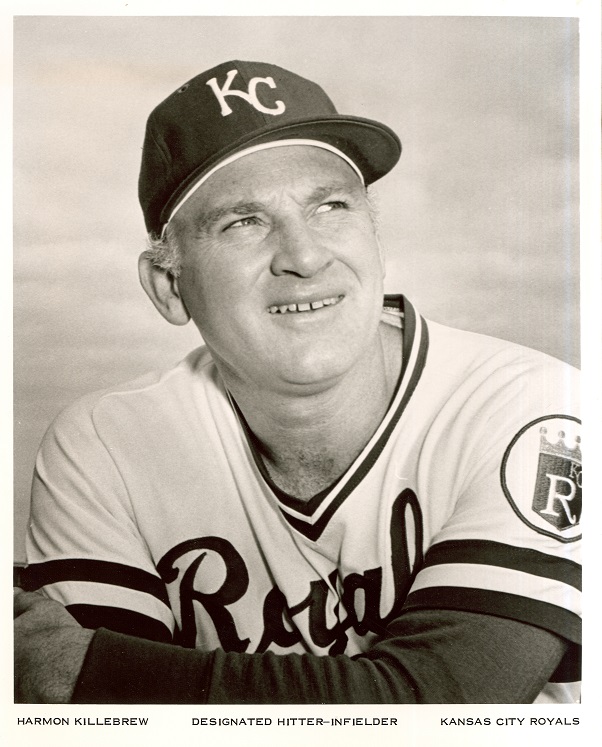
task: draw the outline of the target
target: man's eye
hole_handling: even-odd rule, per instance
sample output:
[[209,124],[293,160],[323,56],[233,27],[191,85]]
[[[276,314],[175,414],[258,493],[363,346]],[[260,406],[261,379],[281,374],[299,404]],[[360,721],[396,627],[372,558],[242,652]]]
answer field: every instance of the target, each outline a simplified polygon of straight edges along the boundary
[[343,209],[347,207],[347,203],[343,201],[332,201],[323,204],[319,206],[316,212],[319,213],[324,213],[339,209]]
[[227,230],[231,228],[236,228],[248,226],[252,225],[256,225],[258,223],[258,219],[254,216],[250,216],[238,220],[231,223],[226,226],[224,230]]

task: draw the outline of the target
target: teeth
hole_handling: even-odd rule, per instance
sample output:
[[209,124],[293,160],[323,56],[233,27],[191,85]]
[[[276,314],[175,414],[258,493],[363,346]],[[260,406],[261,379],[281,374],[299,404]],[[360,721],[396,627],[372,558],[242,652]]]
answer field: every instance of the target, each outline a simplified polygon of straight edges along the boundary
[[331,297],[309,303],[275,305],[268,307],[268,313],[273,314],[279,313],[281,314],[295,312],[304,312],[312,310],[317,310],[323,307],[337,304],[344,296],[340,296],[338,297]]

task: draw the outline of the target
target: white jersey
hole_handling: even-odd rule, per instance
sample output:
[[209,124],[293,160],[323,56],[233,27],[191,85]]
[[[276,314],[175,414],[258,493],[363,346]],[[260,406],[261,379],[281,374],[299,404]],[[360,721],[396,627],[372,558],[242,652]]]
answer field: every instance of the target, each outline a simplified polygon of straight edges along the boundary
[[[370,648],[388,622],[403,610],[421,607],[465,610],[506,617],[545,628],[577,645],[580,641],[580,565],[581,461],[576,370],[545,355],[504,341],[425,322],[406,299],[389,297],[383,313],[383,322],[404,320],[403,366],[396,394],[383,421],[358,458],[335,484],[304,504],[274,487],[251,443],[206,348],[199,348],[173,369],[80,400],[57,418],[41,446],[34,478],[32,520],[27,543],[31,582],[97,627],[119,616],[126,631],[205,650],[355,655]],[[542,702],[574,702],[576,696],[566,687],[550,682],[538,700]],[[554,679],[574,679],[563,665]]]

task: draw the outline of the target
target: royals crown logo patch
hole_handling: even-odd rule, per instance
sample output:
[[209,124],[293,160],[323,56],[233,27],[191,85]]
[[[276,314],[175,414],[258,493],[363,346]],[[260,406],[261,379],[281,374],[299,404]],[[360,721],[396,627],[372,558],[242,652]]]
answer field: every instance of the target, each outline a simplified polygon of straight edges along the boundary
[[515,436],[505,453],[501,471],[502,488],[514,511],[523,522],[539,533],[546,534],[564,542],[571,542],[580,538],[580,523],[582,503],[582,465],[580,421],[573,417],[556,415],[537,419],[526,426]]

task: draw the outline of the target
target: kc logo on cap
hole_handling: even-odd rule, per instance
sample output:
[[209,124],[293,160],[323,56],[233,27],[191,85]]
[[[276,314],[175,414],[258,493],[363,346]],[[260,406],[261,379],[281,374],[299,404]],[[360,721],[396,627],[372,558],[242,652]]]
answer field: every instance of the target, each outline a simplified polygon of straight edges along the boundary
[[257,96],[256,90],[259,83],[267,84],[270,88],[275,89],[276,85],[272,77],[255,77],[250,80],[247,93],[241,90],[232,90],[230,87],[235,78],[238,73],[237,69],[229,70],[224,85],[221,89],[215,77],[207,81],[207,85],[211,88],[220,103],[222,116],[229,116],[233,111],[225,100],[227,96],[236,96],[245,100],[258,111],[266,114],[277,115],[283,114],[286,109],[285,104],[279,100],[275,102],[276,106],[273,109],[262,105]]

